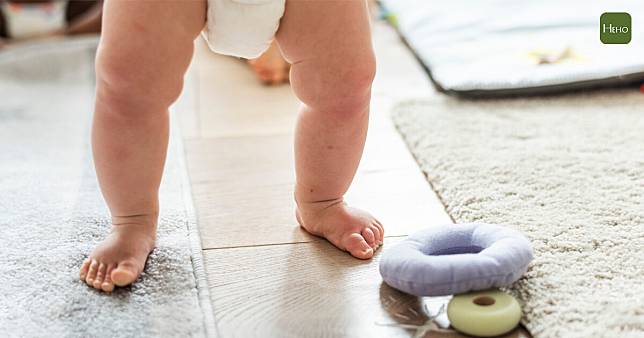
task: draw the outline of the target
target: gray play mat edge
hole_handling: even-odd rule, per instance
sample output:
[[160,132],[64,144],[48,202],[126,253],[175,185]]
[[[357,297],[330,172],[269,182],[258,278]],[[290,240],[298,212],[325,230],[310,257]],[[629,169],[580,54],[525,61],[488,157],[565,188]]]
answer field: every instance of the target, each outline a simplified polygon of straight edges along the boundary
[[[187,168],[185,156],[185,149],[180,127],[176,127],[176,146],[179,154],[178,159],[182,174],[181,183],[184,196],[188,232],[191,246],[193,271],[197,286],[199,301],[204,317],[204,325],[207,337],[215,337],[219,336],[216,324],[208,286],[207,275],[205,268],[200,235],[197,220],[196,212],[192,197],[192,191]],[[179,122],[175,115],[171,113],[171,121],[173,125],[179,126]]]

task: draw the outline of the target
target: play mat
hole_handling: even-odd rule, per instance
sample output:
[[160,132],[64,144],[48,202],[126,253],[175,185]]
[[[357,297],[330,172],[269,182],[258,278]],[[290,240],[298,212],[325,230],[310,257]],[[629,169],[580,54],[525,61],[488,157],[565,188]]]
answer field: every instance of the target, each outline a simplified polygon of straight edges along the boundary
[[[539,94],[595,87],[610,87],[644,83],[644,32],[638,24],[638,18],[644,18],[644,2],[619,0],[608,2],[592,2],[579,0],[561,1],[461,0],[440,1],[432,0],[380,0],[386,16],[397,28],[401,35],[423,64],[440,91],[461,96],[491,96]],[[628,12],[632,18],[632,41],[628,44],[603,44],[600,40],[600,16],[605,12]]]

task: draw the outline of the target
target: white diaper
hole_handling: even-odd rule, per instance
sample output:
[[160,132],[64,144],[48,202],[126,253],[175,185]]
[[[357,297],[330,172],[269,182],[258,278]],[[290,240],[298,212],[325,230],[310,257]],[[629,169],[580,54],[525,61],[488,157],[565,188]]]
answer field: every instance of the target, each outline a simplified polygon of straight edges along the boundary
[[66,23],[65,21],[66,7],[66,3],[61,1],[48,2],[44,3],[12,3],[0,1],[0,10],[5,19],[8,36],[14,39],[24,39],[41,35],[65,28]]
[[285,0],[208,0],[207,24],[203,33],[211,50],[218,53],[251,59],[259,56],[269,47],[279,26],[279,22],[284,13]]

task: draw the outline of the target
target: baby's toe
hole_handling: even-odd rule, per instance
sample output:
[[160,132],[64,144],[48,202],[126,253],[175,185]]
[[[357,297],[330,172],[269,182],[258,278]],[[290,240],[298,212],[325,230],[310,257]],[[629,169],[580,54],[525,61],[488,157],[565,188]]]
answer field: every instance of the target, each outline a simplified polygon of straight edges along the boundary
[[110,265],[109,265],[106,271],[105,278],[101,286],[101,289],[106,292],[112,292],[114,288],[114,283],[113,283],[111,278],[111,274],[114,269],[114,265],[112,264]]
[[90,264],[86,279],[85,280],[86,282],[89,286],[93,286],[93,283],[96,277],[97,272],[99,265],[98,261],[97,261],[93,259]]
[[263,83],[267,83],[270,82],[271,78],[271,74],[270,70],[265,67],[264,66],[264,65],[258,62],[251,62],[250,65],[256,75]]
[[89,258],[88,258],[83,261],[83,262],[80,269],[80,279],[84,281],[85,281],[86,278],[89,270],[90,262],[91,262]]
[[96,277],[93,282],[92,285],[95,289],[101,289],[101,286],[104,280],[107,266],[103,263],[101,262],[97,271]]
[[376,249],[377,243],[376,237],[373,231],[368,227],[367,227],[363,229],[361,233],[363,237],[369,246]]
[[344,246],[347,251],[353,256],[360,259],[369,259],[373,257],[374,252],[372,247],[367,243],[362,235],[357,233],[353,233],[345,238],[344,242]]
[[383,241],[383,238],[380,230],[377,226],[373,225],[369,226],[369,227],[373,233],[376,241],[377,245],[381,245]]
[[138,269],[132,263],[128,261],[120,262],[117,267],[113,270],[111,274],[111,278],[113,282],[116,286],[125,286],[130,284],[134,282],[138,276]]
[[263,71],[257,71],[257,76],[262,83],[265,84],[270,84],[270,81],[271,77],[270,73],[262,70]]
[[282,69],[278,69],[273,72],[272,83],[276,85],[278,84],[285,83],[288,78],[288,72],[284,72]]
[[374,219],[373,225],[379,229],[380,233],[380,238],[381,242],[384,241],[384,226],[376,219]]

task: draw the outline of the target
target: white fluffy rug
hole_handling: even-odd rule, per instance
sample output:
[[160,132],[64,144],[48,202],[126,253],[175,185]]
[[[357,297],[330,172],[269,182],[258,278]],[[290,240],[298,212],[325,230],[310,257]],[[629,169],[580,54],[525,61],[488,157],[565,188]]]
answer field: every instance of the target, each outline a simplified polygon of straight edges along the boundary
[[520,229],[532,240],[536,257],[525,277],[511,288],[525,306],[523,322],[535,337],[644,337],[644,95],[635,90],[586,93],[561,97],[483,101],[460,101],[440,97],[432,100],[403,103],[395,111],[392,117],[433,187],[457,222],[480,221],[505,224]]
[[92,289],[78,279],[78,270],[82,261],[109,230],[109,216],[99,191],[93,168],[89,143],[90,120],[93,108],[93,52],[97,41],[77,40],[63,43],[28,46],[0,53],[0,336],[19,337],[204,337],[212,329],[206,291],[200,275],[200,250],[191,230],[194,226],[181,159],[182,155],[177,147],[178,135],[174,134],[161,193],[162,214],[159,226],[159,241],[140,280],[131,287],[117,289],[111,296]]

